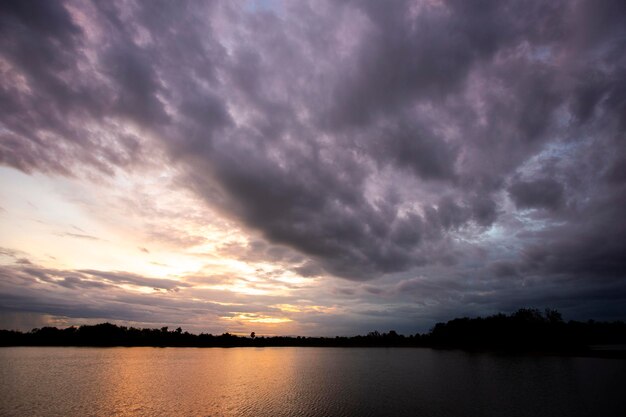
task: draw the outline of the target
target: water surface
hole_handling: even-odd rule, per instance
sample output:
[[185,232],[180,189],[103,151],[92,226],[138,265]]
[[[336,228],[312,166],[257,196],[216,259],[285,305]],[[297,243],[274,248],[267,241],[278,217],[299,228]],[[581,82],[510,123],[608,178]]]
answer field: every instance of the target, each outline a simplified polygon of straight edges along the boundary
[[0,349],[0,416],[108,416],[113,415],[263,416],[626,416],[626,400],[623,392],[626,373],[626,361],[594,358],[516,357],[410,348],[126,348],[19,347]]

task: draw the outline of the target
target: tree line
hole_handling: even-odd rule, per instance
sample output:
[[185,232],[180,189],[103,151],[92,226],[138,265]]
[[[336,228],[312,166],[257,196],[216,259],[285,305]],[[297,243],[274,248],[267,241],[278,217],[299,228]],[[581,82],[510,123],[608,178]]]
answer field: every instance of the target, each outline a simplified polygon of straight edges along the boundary
[[48,327],[37,328],[27,332],[0,329],[0,346],[103,346],[206,347],[265,347],[288,346],[335,347],[414,347],[457,348],[469,350],[485,350],[531,352],[578,353],[590,352],[589,347],[595,345],[626,344],[626,322],[564,321],[558,310],[521,309],[511,315],[499,314],[486,317],[466,318],[457,318],[444,323],[437,323],[427,334],[399,335],[394,329],[383,333],[376,331],[363,335],[348,337],[259,336],[253,333],[249,337],[225,333],[218,335],[204,333],[193,334],[178,328],[171,330],[167,327],[152,329],[121,326],[109,323],[64,328]]

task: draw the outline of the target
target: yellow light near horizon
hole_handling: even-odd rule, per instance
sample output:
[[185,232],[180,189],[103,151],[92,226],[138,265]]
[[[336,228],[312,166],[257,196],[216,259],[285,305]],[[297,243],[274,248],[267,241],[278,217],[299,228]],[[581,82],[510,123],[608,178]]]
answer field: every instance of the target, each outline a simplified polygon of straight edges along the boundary
[[274,317],[262,315],[258,315],[250,313],[242,313],[229,317],[227,316],[219,317],[225,320],[238,321],[242,321],[250,323],[254,323],[275,324],[291,322],[292,320],[286,317]]
[[[269,297],[274,302],[281,297],[291,297],[303,287],[317,284],[317,278],[303,278],[289,269],[293,265],[241,258],[241,252],[227,246],[233,242],[245,249],[256,239],[244,229],[232,227],[228,221],[213,216],[185,193],[158,186],[159,171],[149,175],[119,175],[102,184],[82,183],[71,177],[48,177],[38,174],[30,176],[12,169],[0,167],[0,198],[3,202],[0,212],[1,246],[14,248],[25,259],[40,267],[49,268],[59,283],[41,282],[41,286],[62,284],[68,270],[83,280],[109,284],[113,294],[123,294],[141,297],[154,297],[230,306],[226,317],[219,317],[220,325],[228,324],[229,331],[245,333],[247,329],[253,330],[266,329],[269,334],[295,330],[298,326],[294,314],[329,312],[329,307],[311,305],[297,306],[298,302],[314,303],[306,300],[276,306],[268,312],[266,303]],[[174,284],[168,282],[159,287],[158,282],[133,280],[133,276],[157,280],[164,279],[181,282],[176,291],[168,291]],[[259,310],[243,313],[236,310],[250,304],[250,299],[259,304]],[[180,205],[194,211],[187,216],[171,216]],[[128,280],[100,275],[97,271],[130,276]],[[7,256],[4,263],[15,263],[14,257]],[[95,286],[93,292],[108,292]]]
[[277,304],[269,307],[277,308],[284,312],[299,313],[319,312],[320,313],[331,313],[338,310],[336,307],[331,307],[315,305],[303,305],[301,306],[289,304]]

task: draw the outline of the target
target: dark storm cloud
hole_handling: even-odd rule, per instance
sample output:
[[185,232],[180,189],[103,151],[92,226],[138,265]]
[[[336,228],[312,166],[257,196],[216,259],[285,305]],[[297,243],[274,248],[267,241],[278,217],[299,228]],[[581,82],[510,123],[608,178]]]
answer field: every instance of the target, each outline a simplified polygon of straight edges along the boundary
[[[4,75],[0,99],[3,104],[0,156],[3,163],[28,172],[37,170],[76,175],[78,169],[108,173],[141,165],[150,150],[162,150],[181,175],[180,182],[222,213],[259,233],[266,244],[288,249],[307,258],[293,264],[305,275],[327,273],[359,281],[436,265],[464,270],[463,277],[479,272],[505,280],[532,274],[549,280],[566,273],[573,280],[624,280],[624,198],[626,81],[626,7],[622,1],[560,1],[323,2],[287,2],[277,10],[254,11],[229,3],[49,3],[35,7],[27,2],[3,4],[1,50]],[[247,251],[246,256],[282,257],[265,247]],[[471,240],[488,254],[483,259],[466,250]]]
[[551,179],[538,179],[533,181],[518,181],[511,185],[508,190],[513,200],[518,208],[536,208],[557,209],[563,204],[564,192],[563,186],[559,183]]
[[453,180],[455,175],[454,166],[457,156],[456,150],[444,141],[438,139],[435,133],[426,131],[418,126],[395,126],[391,129],[377,132],[378,137],[373,148],[381,158],[383,163],[388,163],[392,165],[409,169],[415,175],[426,180],[436,179],[443,180]]
[[491,267],[496,277],[507,277],[518,276],[519,273],[515,264],[515,263],[503,261],[494,262]]
[[[142,122],[153,121],[165,115],[151,99],[155,85],[150,77],[152,68],[138,53],[125,52],[121,47],[110,53],[105,48],[93,59],[84,26],[80,27],[69,12],[67,5],[61,2],[48,2],[42,5],[27,1],[6,3],[0,16],[2,35],[3,80],[0,99],[5,105],[2,120],[0,159],[6,164],[28,172],[36,170],[67,174],[74,173],[82,163],[109,175],[116,166],[128,167],[139,162],[141,150],[136,138],[118,130],[116,125],[108,124],[109,118],[122,112]],[[103,131],[95,131],[89,128],[94,121]],[[105,135],[116,132],[114,141]],[[109,36],[109,42],[115,42],[115,36]],[[145,114],[155,114],[151,121]]]
[[[576,218],[568,224],[548,228],[538,233],[539,243],[532,244],[527,247],[523,257],[524,265],[532,271],[537,271],[543,274],[566,274],[573,279],[616,280],[622,281],[626,273],[626,241],[624,237],[626,233],[626,225],[622,219],[623,215],[623,208],[626,203],[626,198],[623,193],[619,196],[607,196],[574,214]],[[571,227],[574,223],[579,227]]]
[[380,113],[394,113],[415,101],[425,99],[440,101],[461,88],[473,66],[488,59],[501,50],[527,39],[549,37],[551,33],[543,34],[557,9],[556,2],[550,4],[538,2],[525,3],[489,1],[473,4],[461,1],[447,1],[442,7],[404,1],[394,2],[392,7],[376,1],[352,2],[360,13],[364,13],[371,24],[357,48],[353,71],[346,71],[340,78],[335,98],[336,107],[331,108],[332,118],[341,124],[348,123],[361,125]]

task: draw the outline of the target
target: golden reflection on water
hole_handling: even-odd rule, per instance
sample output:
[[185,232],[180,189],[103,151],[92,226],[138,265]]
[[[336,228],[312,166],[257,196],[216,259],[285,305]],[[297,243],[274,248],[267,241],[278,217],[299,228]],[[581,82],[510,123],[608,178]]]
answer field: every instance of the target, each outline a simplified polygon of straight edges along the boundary
[[20,354],[16,359],[12,359],[11,366],[0,368],[0,386],[10,398],[0,395],[0,415],[127,416],[166,416],[181,415],[200,416],[271,415],[271,410],[289,413],[290,404],[296,405],[299,397],[296,393],[298,384],[294,381],[300,364],[314,365],[315,350],[279,348],[268,349],[238,348],[225,349],[166,348],[7,348],[2,353],[14,351]]
[[209,415],[213,416],[254,415],[254,410],[262,411],[273,405],[282,403],[286,392],[293,386],[296,359],[294,350],[268,349],[255,349],[253,356],[250,349],[175,349],[133,348],[115,350],[115,359],[107,362],[108,368],[99,372],[102,385],[98,391],[103,394],[101,401],[111,407],[116,415],[122,416],[175,414],[183,409],[187,415]]

